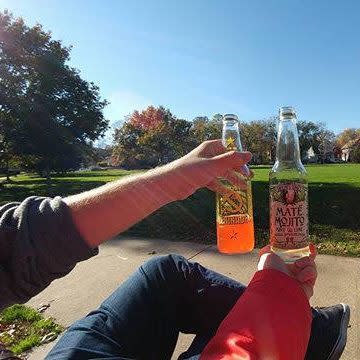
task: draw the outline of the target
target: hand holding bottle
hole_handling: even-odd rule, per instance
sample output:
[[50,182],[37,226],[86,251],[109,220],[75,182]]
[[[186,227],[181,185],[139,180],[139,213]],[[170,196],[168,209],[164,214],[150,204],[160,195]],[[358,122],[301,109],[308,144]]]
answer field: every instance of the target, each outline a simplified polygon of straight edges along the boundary
[[280,257],[271,251],[270,244],[259,250],[259,257],[258,270],[271,269],[282,272],[295,279],[299,284],[305,293],[308,299],[312,298],[314,291],[314,287],[317,277],[317,271],[315,261],[317,251],[314,244],[310,243],[309,247],[310,251],[310,255],[297,260],[294,263],[290,264],[285,263]]
[[[222,144],[222,140],[212,140],[204,142],[185,156],[163,167],[166,172],[174,175],[173,180],[174,195],[172,200],[178,200],[186,198],[199,188],[206,187],[213,191],[223,193],[227,193],[228,189],[219,181],[219,177],[226,179],[235,186],[244,187],[244,176],[248,175],[247,167],[245,166],[252,156],[250,152],[228,151]],[[239,173],[244,175],[240,177]]]
[[296,114],[293,108],[289,107],[281,107],[279,114],[279,121],[276,152],[276,161],[269,175],[270,201],[270,243],[273,251],[283,258],[285,262],[291,263],[304,256],[309,255],[308,188],[307,172],[301,162],[299,139],[296,122]]

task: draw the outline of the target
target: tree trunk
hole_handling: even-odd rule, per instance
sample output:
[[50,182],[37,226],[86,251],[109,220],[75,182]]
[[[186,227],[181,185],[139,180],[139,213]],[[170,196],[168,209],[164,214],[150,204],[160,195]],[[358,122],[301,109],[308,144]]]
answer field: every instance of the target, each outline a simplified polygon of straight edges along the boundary
[[6,183],[10,183],[11,182],[9,168],[9,162],[10,161],[6,160]]
[[45,170],[46,179],[48,183],[50,182],[51,178],[51,173],[49,168],[47,167]]

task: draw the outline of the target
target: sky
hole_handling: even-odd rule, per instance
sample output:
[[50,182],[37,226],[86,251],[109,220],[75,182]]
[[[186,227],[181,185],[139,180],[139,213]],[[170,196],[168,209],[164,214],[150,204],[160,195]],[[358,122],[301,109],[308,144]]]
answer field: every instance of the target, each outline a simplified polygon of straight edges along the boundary
[[62,40],[64,45],[73,45],[70,64],[79,69],[83,78],[94,82],[100,87],[101,95],[112,103],[105,108],[105,114],[112,124],[121,120],[135,109],[141,110],[151,104],[167,106],[177,117],[190,120],[197,116],[211,116],[216,113],[235,113],[244,121],[267,118],[277,113],[279,106],[290,105],[296,108],[299,119],[326,123],[327,127],[337,133],[345,128],[360,127],[360,1],[304,0],[184,0],[180,1],[172,0],[96,0],[0,0],[0,10],[8,9],[16,16],[22,16],[28,25],[42,24],[45,30],[51,30],[54,38]]

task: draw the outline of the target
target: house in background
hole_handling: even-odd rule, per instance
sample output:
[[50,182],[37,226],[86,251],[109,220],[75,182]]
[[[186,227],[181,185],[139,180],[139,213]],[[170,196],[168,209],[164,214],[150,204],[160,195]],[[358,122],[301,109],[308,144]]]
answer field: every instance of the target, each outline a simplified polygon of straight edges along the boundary
[[337,161],[335,151],[335,149],[331,143],[327,143],[329,144],[322,144],[319,148],[320,152],[316,153],[312,146],[306,151],[306,154],[304,159],[305,163],[334,163]]
[[342,153],[341,157],[343,161],[347,162],[352,161],[352,152],[355,148],[360,147],[360,137],[356,138],[358,139],[351,140],[347,143],[341,148]]
[[318,156],[315,152],[312,146],[306,151],[305,161],[309,163],[316,163],[318,160]]

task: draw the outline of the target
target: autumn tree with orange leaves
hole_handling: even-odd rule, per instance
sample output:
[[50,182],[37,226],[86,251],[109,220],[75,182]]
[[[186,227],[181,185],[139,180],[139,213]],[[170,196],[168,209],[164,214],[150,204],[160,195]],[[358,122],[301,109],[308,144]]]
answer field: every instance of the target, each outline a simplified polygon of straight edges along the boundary
[[120,128],[115,130],[115,134],[114,138],[115,142],[114,151],[113,155],[117,164],[125,168],[133,169],[136,168],[148,168],[164,164],[184,155],[196,145],[191,134],[191,129],[192,123],[186,120],[176,118],[169,110],[161,106],[159,107],[150,106],[142,111],[134,111],[126,120]]

